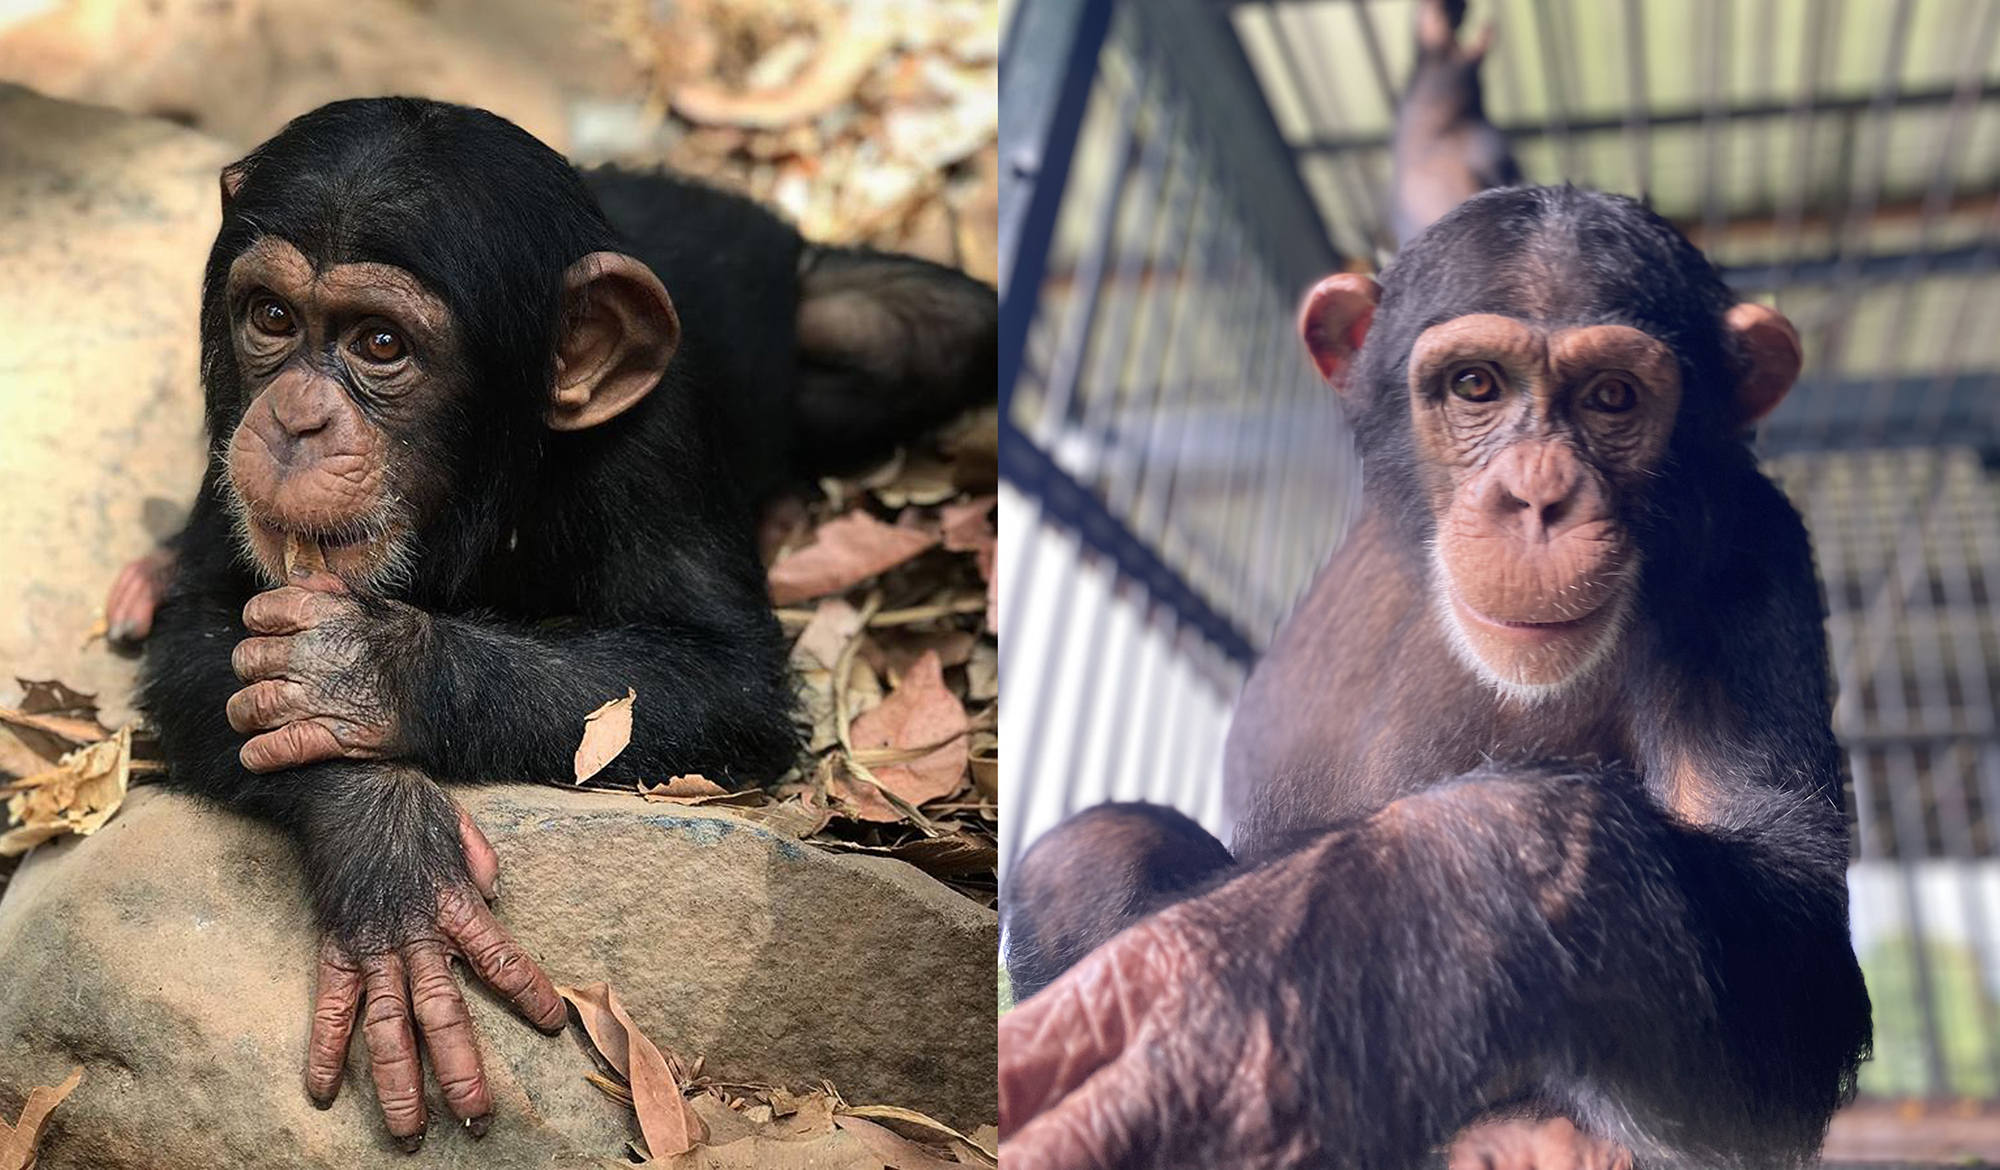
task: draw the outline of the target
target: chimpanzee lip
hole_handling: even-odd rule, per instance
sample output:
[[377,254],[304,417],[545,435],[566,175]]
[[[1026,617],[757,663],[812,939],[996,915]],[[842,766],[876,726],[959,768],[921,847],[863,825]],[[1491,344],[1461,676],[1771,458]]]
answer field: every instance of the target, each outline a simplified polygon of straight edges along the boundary
[[1467,615],[1481,623],[1502,630],[1532,634],[1557,635],[1580,630],[1591,624],[1599,615],[1601,607],[1576,618],[1545,622],[1536,622],[1500,619],[1486,614],[1470,604],[1454,586],[1452,593],[1454,603]]
[[277,538],[295,537],[318,544],[324,549],[343,548],[363,543],[369,539],[369,525],[358,523],[331,525],[290,524],[264,516],[254,516],[252,521]]

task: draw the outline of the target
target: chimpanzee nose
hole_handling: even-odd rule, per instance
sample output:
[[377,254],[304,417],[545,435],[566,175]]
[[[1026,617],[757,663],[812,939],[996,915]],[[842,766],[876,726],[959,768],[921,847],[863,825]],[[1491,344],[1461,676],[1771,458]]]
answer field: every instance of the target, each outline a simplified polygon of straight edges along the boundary
[[1491,469],[1486,503],[1488,516],[1496,526],[1530,541],[1547,542],[1573,526],[1586,510],[1580,506],[1585,480],[1573,454],[1551,444],[1520,444],[1500,454]]
[[260,427],[271,455],[279,467],[287,472],[316,462],[339,416],[339,390],[317,377],[285,374],[272,384],[264,397],[269,407],[271,425]]

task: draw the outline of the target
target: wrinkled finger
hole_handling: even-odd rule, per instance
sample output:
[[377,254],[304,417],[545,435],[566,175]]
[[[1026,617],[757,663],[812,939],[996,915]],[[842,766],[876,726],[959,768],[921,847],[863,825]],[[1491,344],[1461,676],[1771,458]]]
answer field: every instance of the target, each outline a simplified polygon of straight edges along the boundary
[[277,635],[296,634],[314,627],[338,608],[339,604],[329,592],[309,590],[293,584],[254,595],[245,605],[242,616],[244,625],[254,633]]
[[1128,945],[1130,937],[1106,946],[1001,1020],[999,1049],[1000,1131],[1003,1138],[1058,1102],[1124,1052],[1132,1030],[1149,1004],[1156,987],[1145,967],[1144,951]]
[[1126,1166],[1155,1164],[1151,1155],[1163,1145],[1158,1107],[1170,1095],[1149,1082],[1144,1062],[1127,1058],[1098,1069],[1080,1088],[1023,1126],[1002,1147],[1003,1165],[1035,1167],[1039,1170],[1118,1170]]
[[240,640],[232,650],[231,659],[232,668],[239,680],[247,683],[264,679],[282,677],[291,673],[292,660],[299,642],[292,636],[252,636]]
[[475,1042],[469,1011],[441,946],[435,943],[421,943],[405,949],[412,1004],[432,1070],[450,1113],[464,1122],[475,1137],[485,1135],[493,1105]]
[[331,1105],[337,1096],[342,1081],[346,1055],[363,988],[362,972],[342,950],[329,941],[322,944],[317,979],[317,988],[307,1049],[305,1083],[308,1094],[318,1108],[325,1109]]
[[332,731],[317,721],[290,722],[249,739],[239,753],[240,761],[247,770],[257,773],[266,773],[344,757],[346,753]]
[[486,900],[491,901],[498,898],[499,859],[491,843],[463,809],[458,808],[460,838],[469,874],[475,887]]
[[367,1002],[363,1012],[363,1035],[369,1050],[370,1069],[380,1108],[388,1129],[407,1151],[420,1146],[427,1121],[423,1092],[422,1068],[411,1026],[411,1011],[404,964],[399,955],[388,953],[364,958],[360,964]]
[[507,999],[522,1016],[546,1032],[560,1030],[566,1019],[566,1010],[551,981],[524,949],[509,937],[482,901],[467,887],[452,887],[440,896],[439,926],[483,982]]
[[312,714],[306,709],[307,695],[303,686],[288,680],[264,680],[253,683],[233,693],[225,705],[225,713],[232,729],[244,734],[275,729],[292,722],[307,718]]

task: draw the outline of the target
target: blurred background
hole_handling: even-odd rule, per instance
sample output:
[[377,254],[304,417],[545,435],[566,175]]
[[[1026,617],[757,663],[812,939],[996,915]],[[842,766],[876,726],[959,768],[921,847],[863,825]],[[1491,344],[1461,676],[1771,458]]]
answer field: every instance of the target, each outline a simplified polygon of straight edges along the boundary
[[[1495,29],[1483,76],[1487,115],[1507,136],[1527,178],[1641,195],[1706,249],[1741,296],[1773,302],[1800,327],[1809,360],[1804,380],[1758,434],[1765,465],[1808,518],[1825,594],[1854,829],[1853,932],[1876,1003],[1876,1058],[1863,1072],[1864,1099],[1835,1125],[1830,1163],[2000,1161],[2000,639],[1994,605],[2000,567],[2000,2],[1980,0],[1473,0],[1464,32]],[[1386,261],[1391,128],[1415,58],[1415,0],[1015,0],[1005,14],[1000,267],[1003,306],[1003,670],[1012,693],[1002,866],[1066,813],[1112,798],[1170,802],[1229,839],[1218,777],[1230,706],[1249,665],[1343,533],[1356,498],[1357,465],[1332,397],[1304,361],[1292,331],[1297,297],[1322,274]]]
[[990,0],[572,0],[344,0],[336,9],[277,0],[0,0],[0,78],[40,93],[169,119],[247,151],[296,115],[343,96],[408,94],[461,102],[500,112],[581,164],[669,165],[750,193],[783,209],[810,238],[907,250],[993,278],[996,9]]

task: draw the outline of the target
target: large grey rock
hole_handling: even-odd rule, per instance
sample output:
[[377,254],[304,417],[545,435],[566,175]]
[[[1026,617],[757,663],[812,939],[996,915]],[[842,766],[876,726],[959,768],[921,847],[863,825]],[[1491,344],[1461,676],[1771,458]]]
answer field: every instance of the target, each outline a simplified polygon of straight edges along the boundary
[[218,172],[234,153],[211,139],[159,121],[51,100],[0,83],[0,323],[0,541],[8,566],[0,575],[0,676],[53,677],[104,696],[110,720],[127,718],[134,663],[102,651],[81,652],[117,568],[178,527],[199,484],[204,456],[198,369],[198,304],[202,265],[219,221]]
[[[379,1125],[359,1043],[350,1051],[348,1088],[330,1112],[314,1111],[300,1087],[314,948],[292,850],[275,832],[176,795],[143,789],[95,836],[42,847],[22,866],[0,908],[0,1116],[12,1117],[33,1085],[58,1083],[75,1064],[85,1067],[83,1083],[57,1111],[43,1148],[42,1170],[175,1170],[224,1166],[580,1166],[615,1156],[633,1130],[626,1115],[582,1079],[592,1066],[575,1035],[539,1035],[483,992],[469,996],[499,1113],[482,1143],[438,1122],[418,1159],[393,1153]],[[990,982],[998,933],[994,915],[899,862],[827,853],[772,834],[746,820],[608,794],[513,786],[458,793],[503,858],[501,919],[560,983],[611,982],[645,1031],[725,1079],[810,1083],[829,1078],[851,1101],[905,1104],[967,1129],[995,1120],[995,1023]]]

